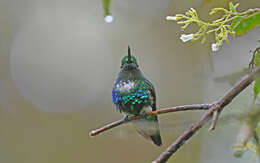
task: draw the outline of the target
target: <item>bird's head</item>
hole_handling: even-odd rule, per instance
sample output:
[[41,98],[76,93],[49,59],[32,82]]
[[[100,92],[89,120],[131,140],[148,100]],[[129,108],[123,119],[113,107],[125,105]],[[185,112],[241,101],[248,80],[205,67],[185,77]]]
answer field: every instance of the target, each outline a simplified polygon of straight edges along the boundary
[[133,70],[138,68],[139,67],[137,63],[137,61],[135,57],[131,55],[130,47],[128,45],[128,55],[124,57],[121,61],[121,68],[125,70]]

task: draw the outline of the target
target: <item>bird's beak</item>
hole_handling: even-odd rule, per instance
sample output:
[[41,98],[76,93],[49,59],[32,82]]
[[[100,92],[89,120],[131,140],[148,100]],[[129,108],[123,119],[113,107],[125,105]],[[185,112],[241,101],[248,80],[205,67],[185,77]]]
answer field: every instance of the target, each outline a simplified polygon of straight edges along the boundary
[[131,63],[131,51],[129,45],[128,47],[128,59],[127,63]]

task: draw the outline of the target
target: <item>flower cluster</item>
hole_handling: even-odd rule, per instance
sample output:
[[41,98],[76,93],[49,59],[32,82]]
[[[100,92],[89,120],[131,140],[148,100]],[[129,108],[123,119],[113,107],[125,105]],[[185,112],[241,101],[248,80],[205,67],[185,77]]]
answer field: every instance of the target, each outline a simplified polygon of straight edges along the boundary
[[223,13],[222,17],[218,19],[211,22],[205,22],[200,19],[195,9],[192,8],[189,10],[184,14],[177,14],[174,16],[168,16],[167,15],[166,20],[173,21],[177,21],[177,24],[181,24],[183,30],[187,28],[191,23],[195,23],[199,26],[199,30],[196,33],[192,34],[182,34],[180,38],[183,42],[191,41],[195,41],[199,39],[201,39],[201,43],[205,43],[206,39],[206,35],[213,33],[214,33],[216,42],[212,44],[211,49],[212,47],[212,51],[217,51],[222,46],[224,42],[228,43],[229,39],[229,35],[234,34],[235,34],[234,27],[232,24],[232,22],[239,18],[247,17],[251,15],[255,14],[254,10],[250,9],[246,11],[241,13],[237,12],[238,3],[234,5],[231,1],[229,4],[229,9],[221,8],[215,8],[211,10],[210,15],[217,14],[215,13],[221,12]]

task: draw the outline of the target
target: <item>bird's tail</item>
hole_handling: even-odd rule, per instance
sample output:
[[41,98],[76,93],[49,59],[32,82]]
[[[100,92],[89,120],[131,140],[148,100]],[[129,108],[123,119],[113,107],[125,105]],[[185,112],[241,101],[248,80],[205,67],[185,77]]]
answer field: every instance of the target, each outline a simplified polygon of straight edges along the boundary
[[161,139],[159,127],[157,115],[150,115],[146,117],[139,120],[134,121],[133,123],[135,126],[139,134],[141,135],[148,140],[152,141],[155,145],[160,146],[162,145],[162,141]]

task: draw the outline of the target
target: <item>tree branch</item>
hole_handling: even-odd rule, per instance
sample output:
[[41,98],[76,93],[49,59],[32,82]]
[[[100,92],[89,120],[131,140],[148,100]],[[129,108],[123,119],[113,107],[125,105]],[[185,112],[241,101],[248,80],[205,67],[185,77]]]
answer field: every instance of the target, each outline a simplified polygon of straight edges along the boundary
[[95,136],[105,131],[113,128],[125,123],[142,118],[149,115],[163,114],[166,113],[182,111],[195,110],[208,110],[211,105],[212,104],[192,104],[194,105],[189,105],[177,106],[169,108],[166,108],[150,112],[145,115],[132,116],[127,118],[123,118],[123,119],[113,122],[102,127],[91,131],[89,134],[91,136]]
[[211,131],[215,129],[218,118],[218,117],[220,113],[216,110],[216,111],[213,112],[213,117],[211,125],[209,129],[209,131]]
[[[185,144],[185,142],[191,138],[199,129],[211,119],[214,112],[218,111],[219,114],[224,108],[227,105],[241,92],[248,86],[252,83],[256,76],[260,74],[260,66],[253,71],[253,72],[248,75],[247,75],[237,84],[230,90],[229,90],[225,96],[215,103],[210,106],[209,110],[204,113],[200,119],[200,120],[193,124],[168,147],[156,160],[151,163],[165,163],[181,146]],[[215,127],[216,121],[215,119],[213,122],[213,127]]]
[[211,125],[209,129],[212,130],[215,128],[218,118],[219,115],[226,105],[227,105],[241,92],[253,82],[256,77],[256,76],[260,74],[260,67],[257,67],[254,71],[247,75],[237,84],[230,90],[227,93],[227,94],[216,102],[211,104],[196,104],[192,105],[176,106],[171,108],[167,108],[147,113],[148,114],[142,115],[134,116],[122,119],[109,124],[103,127],[97,129],[90,132],[90,136],[94,136],[105,131],[113,128],[122,124],[135,120],[139,119],[146,116],[151,115],[162,114],[172,112],[192,110],[207,110],[202,116],[199,121],[198,121],[194,123],[167,148],[156,160],[151,163],[164,163],[188,140],[203,126],[211,119],[213,119]]

